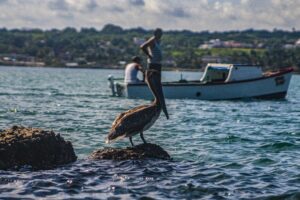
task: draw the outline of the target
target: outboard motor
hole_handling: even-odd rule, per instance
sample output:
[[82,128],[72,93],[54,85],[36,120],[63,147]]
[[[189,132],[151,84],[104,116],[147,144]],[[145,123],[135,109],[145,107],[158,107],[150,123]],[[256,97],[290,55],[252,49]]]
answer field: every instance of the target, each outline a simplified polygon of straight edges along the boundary
[[112,95],[115,96],[116,96],[115,86],[114,81],[114,76],[113,75],[109,75],[108,77],[108,81],[110,82],[108,82],[110,89],[111,87]]

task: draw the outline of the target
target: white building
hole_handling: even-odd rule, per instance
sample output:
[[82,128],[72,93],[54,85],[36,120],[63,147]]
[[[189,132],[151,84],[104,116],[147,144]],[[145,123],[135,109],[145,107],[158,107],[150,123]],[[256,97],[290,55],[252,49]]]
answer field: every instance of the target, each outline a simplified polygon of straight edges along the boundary
[[212,39],[199,46],[200,49],[208,49],[221,47],[223,46],[223,42],[219,39]]

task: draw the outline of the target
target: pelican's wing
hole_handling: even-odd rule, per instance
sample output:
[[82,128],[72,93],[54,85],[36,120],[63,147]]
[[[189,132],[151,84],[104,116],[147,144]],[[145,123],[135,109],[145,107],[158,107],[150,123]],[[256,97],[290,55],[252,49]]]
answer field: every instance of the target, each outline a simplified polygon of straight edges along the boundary
[[118,115],[115,120],[114,120],[112,124],[112,129],[115,125],[116,127],[116,125],[120,120],[121,119],[126,115],[130,113],[135,112],[135,111],[148,106],[150,105],[140,105],[142,106],[138,106],[132,109],[126,111]]
[[116,139],[125,137],[136,133],[141,131],[145,127],[147,123],[150,123],[156,113],[156,109],[155,106],[149,105],[147,106],[141,107],[133,112],[133,111],[123,115],[111,130],[107,137],[108,141],[111,141]]

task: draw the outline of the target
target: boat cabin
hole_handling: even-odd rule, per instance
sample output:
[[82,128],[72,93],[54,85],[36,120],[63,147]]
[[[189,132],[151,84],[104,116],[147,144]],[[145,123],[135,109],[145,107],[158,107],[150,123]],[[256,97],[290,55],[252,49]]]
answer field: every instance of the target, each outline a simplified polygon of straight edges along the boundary
[[233,64],[227,64],[209,63],[206,67],[203,75],[201,79],[201,82],[208,83],[218,83],[231,82],[259,78],[263,76],[263,74],[262,70],[260,66],[247,65]]

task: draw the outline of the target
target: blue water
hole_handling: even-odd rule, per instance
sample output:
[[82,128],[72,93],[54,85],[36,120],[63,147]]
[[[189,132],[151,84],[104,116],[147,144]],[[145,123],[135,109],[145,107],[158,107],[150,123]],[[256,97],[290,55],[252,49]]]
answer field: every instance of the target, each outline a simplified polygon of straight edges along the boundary
[[[112,122],[118,113],[138,105],[150,103],[146,100],[133,100],[111,96],[107,84],[107,76],[112,73],[116,78],[124,72],[117,70],[62,69],[46,68],[34,68],[0,67],[0,130],[16,125],[30,126],[53,130],[72,142],[79,159],[75,163],[50,170],[33,172],[26,168],[19,171],[0,171],[0,199],[11,198],[21,198],[34,199],[38,198],[55,199],[108,199],[138,199],[142,197],[151,197],[157,199],[276,199],[290,198],[300,199],[300,75],[293,75],[286,100],[276,101],[261,101],[257,100],[233,101],[166,100],[171,119],[167,121],[163,115],[150,130],[145,132],[145,138],[148,142],[159,144],[173,157],[172,161],[149,160],[143,161],[92,161],[85,159],[93,150],[105,147],[104,139],[110,128]],[[180,72],[165,72],[162,77],[166,80],[180,79]],[[183,73],[183,78],[194,79],[200,78],[200,73]],[[127,139],[110,145],[116,147],[124,147],[130,144]],[[141,143],[139,136],[132,138],[135,143]]]

